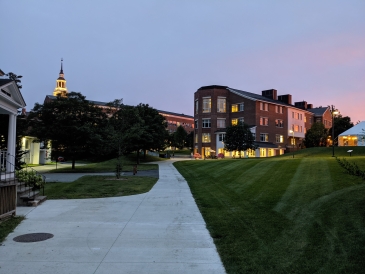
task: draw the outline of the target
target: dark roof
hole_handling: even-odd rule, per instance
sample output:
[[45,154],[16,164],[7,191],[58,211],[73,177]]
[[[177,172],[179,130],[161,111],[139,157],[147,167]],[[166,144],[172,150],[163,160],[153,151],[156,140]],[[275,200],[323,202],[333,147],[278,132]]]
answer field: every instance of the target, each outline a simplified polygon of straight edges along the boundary
[[62,77],[60,77],[56,80],[66,80]]
[[173,115],[182,117],[189,118],[193,119],[195,117],[188,115],[182,114],[171,112],[159,110],[156,110],[160,113],[169,115]]
[[214,88],[219,89],[224,89],[228,88],[227,86],[215,85],[211,85],[209,86],[203,86],[198,89],[199,90],[216,89]]
[[314,113],[316,115],[323,115],[324,113],[328,108],[329,107],[317,107],[319,108],[315,108],[307,109],[307,111]]
[[1,86],[13,81],[12,79],[0,79],[0,86]]
[[[102,106],[106,106],[107,104],[108,103],[97,101],[87,100],[87,101],[96,105]],[[51,99],[54,100],[58,97],[51,95],[47,95],[45,96]]]

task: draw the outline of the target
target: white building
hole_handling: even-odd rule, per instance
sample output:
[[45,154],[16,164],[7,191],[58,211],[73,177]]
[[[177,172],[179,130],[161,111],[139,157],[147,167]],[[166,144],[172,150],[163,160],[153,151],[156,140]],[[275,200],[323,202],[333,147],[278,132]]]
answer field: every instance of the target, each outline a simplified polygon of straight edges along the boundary
[[342,133],[338,135],[338,145],[341,146],[365,146],[365,121],[363,121],[349,129]]

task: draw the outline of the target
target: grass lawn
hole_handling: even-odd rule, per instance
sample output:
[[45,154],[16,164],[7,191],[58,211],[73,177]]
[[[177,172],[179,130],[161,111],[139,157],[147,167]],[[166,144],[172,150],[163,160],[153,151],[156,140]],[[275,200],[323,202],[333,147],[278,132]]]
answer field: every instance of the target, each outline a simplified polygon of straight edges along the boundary
[[[75,170],[70,167],[64,167],[47,171],[53,173],[71,173],[96,172],[94,173],[101,172],[115,172],[117,161],[117,159],[112,159],[106,161],[88,164],[80,166],[76,166]],[[160,161],[166,160],[161,158],[148,155],[146,155],[146,159],[140,159],[140,165],[138,165],[138,170],[153,170],[158,169],[158,164],[147,164],[147,162]],[[122,171],[132,171],[135,164],[136,163],[135,159],[135,155],[127,157],[122,157]]]
[[0,223],[0,243],[3,242],[10,232],[11,233],[17,227],[24,218],[25,217],[19,216],[15,217],[12,217],[1,222]]
[[[297,151],[294,160],[291,155],[261,159],[257,158],[251,159],[192,161],[177,162],[174,164],[186,179],[214,240],[227,272],[234,273],[363,273],[365,266],[365,182],[359,177],[348,175],[332,156],[332,148],[316,148]],[[336,155],[355,162],[365,170],[365,148],[355,148],[351,158],[346,151],[351,148],[336,148]]]
[[71,199],[94,198],[112,197],[133,195],[148,192],[159,179],[150,177],[139,177],[135,176],[121,177],[123,180],[116,180],[114,176],[84,176],[71,183],[49,183],[45,185],[45,192],[47,196],[47,199]]

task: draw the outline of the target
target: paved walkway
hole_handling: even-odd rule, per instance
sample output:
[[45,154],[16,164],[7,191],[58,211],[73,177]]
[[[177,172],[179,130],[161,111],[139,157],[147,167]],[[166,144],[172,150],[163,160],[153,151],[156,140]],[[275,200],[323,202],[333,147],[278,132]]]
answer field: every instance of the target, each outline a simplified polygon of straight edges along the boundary
[[[159,273],[225,273],[224,269],[212,239],[207,231],[205,223],[199,211],[185,180],[172,165],[172,161],[158,162],[160,179],[149,193],[138,195],[123,197],[75,200],[50,200],[35,208],[19,208],[18,215],[22,209],[27,218],[8,237],[0,248],[0,273],[50,273],[54,274],[63,273]],[[45,241],[32,243],[21,243],[11,240],[16,236],[28,233],[39,233],[37,232],[52,233],[54,237]]]

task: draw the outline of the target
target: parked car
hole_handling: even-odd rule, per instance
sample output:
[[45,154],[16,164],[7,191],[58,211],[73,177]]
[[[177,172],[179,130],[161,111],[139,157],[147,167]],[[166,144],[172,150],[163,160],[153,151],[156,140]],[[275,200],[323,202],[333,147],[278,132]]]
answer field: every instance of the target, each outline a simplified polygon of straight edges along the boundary
[[202,158],[200,154],[199,153],[195,153],[194,156],[195,159],[201,159]]
[[59,156],[57,159],[58,162],[65,162],[66,161],[64,157],[63,156]]

